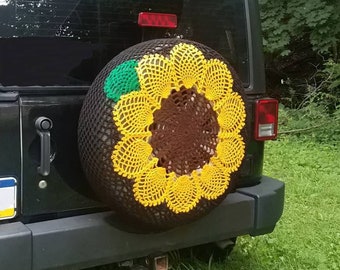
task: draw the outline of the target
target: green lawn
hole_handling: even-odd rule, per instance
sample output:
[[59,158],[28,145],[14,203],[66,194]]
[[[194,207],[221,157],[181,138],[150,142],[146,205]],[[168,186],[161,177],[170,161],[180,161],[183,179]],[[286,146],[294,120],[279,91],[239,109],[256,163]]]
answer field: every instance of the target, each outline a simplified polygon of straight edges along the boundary
[[285,210],[282,217],[273,233],[258,237],[251,237],[247,236],[239,238],[235,249],[224,264],[212,264],[210,269],[233,269],[237,270],[246,269],[258,270],[273,269],[340,269],[340,152],[339,145],[332,145],[312,143],[295,139],[287,139],[283,138],[279,141],[270,142],[266,143],[264,174],[283,180],[286,184]]

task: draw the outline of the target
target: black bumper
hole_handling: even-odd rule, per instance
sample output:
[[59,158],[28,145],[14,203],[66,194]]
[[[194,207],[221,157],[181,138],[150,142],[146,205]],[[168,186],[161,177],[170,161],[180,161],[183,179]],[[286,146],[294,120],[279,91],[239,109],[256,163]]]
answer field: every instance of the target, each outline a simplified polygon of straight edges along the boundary
[[283,211],[284,199],[284,183],[267,177],[263,177],[260,184],[256,186],[238,189],[235,193],[229,194],[223,203],[207,215],[196,222],[161,233],[145,234],[139,234],[123,231],[112,225],[113,212],[104,212],[28,224],[18,222],[0,225],[0,261],[1,269],[22,270],[58,268],[65,269],[77,269],[151,255],[172,250],[216,241],[247,234],[258,235],[272,232]]

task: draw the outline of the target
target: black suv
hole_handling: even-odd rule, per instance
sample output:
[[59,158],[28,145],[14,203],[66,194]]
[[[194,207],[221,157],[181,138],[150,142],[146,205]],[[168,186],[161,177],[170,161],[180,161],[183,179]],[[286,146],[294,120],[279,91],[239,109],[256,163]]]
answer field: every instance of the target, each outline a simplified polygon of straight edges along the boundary
[[212,1],[190,0],[61,0],[0,0],[0,269],[29,269],[82,268],[168,253],[168,251],[231,239],[246,234],[255,236],[272,232],[283,211],[284,199],[284,183],[262,175],[265,140],[275,139],[277,132],[277,101],[266,97],[258,5],[256,0],[230,0]]

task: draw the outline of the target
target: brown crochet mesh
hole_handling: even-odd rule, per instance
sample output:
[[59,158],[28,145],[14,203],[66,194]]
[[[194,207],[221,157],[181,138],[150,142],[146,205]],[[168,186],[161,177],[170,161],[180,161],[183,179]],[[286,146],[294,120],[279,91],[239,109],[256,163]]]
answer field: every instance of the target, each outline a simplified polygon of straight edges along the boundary
[[217,116],[210,103],[203,95],[197,93],[194,88],[190,89],[183,88],[179,91],[173,91],[167,99],[163,99],[161,109],[154,112],[154,123],[149,127],[152,134],[150,142],[153,148],[153,153],[159,160],[159,166],[164,167],[169,172],[174,172],[178,175],[188,174],[195,170],[203,167],[203,165],[209,162],[210,157],[214,155],[217,143],[217,135],[219,131],[219,126],[217,120]]

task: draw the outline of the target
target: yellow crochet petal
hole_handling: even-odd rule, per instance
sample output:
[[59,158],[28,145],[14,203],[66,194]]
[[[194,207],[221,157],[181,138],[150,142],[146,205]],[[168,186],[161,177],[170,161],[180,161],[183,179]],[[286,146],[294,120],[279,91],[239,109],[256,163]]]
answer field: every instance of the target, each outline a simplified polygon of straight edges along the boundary
[[225,192],[229,184],[230,178],[230,174],[226,168],[225,168],[216,160],[213,164],[211,163],[204,166],[200,175],[194,174],[193,175],[196,181],[199,183],[202,194],[203,197],[209,200],[215,199],[221,195]]
[[176,213],[183,213],[188,212],[196,206],[200,198],[200,192],[198,187],[195,181],[186,175],[183,175],[174,180],[169,179],[169,183],[167,195],[166,199],[167,205],[169,209]]
[[170,60],[174,67],[175,73],[175,82],[177,87],[180,88],[183,86],[188,89],[189,89],[195,85],[197,86],[201,80],[201,78],[204,73],[205,66],[207,61],[205,59],[203,53],[199,50],[193,45],[181,43],[175,46],[174,46],[170,53]]
[[218,122],[220,126],[220,133],[237,133],[244,127],[245,123],[246,115],[244,102],[239,94],[235,92],[231,93],[232,94],[227,94],[225,102],[221,108],[218,114]]
[[145,168],[145,167],[151,160],[152,146],[145,140],[148,138],[138,137],[127,137],[129,136],[121,138],[123,139],[117,143],[111,157],[112,159],[114,170],[116,172],[122,176],[132,179],[138,176]]
[[115,106],[113,112],[113,117],[118,130],[121,134],[126,135],[133,135],[149,133],[148,129],[149,125],[153,123],[153,110],[149,100],[147,96],[140,92],[132,92],[123,96],[122,96]]
[[150,55],[145,55],[139,62],[137,68],[137,72],[140,84],[141,91],[153,98],[159,109],[160,105],[161,98],[167,98],[171,92],[172,86],[173,73],[172,66],[169,59],[159,54],[152,54]]
[[[237,170],[241,164],[242,161],[244,156],[245,150],[245,144],[243,141],[242,137],[238,134],[230,134],[230,136],[222,139],[221,140],[218,144],[216,148],[217,154],[217,158],[224,166],[229,172],[233,172]],[[216,158],[212,158],[211,161],[213,164]]]
[[225,63],[217,59],[212,59],[207,62],[205,71],[205,75],[203,77],[202,88],[198,91],[203,93],[207,99],[213,102],[215,111],[221,107],[225,100],[226,96],[232,92],[233,83],[233,79],[230,71]]
[[136,200],[145,206],[156,206],[164,202],[166,194],[166,190],[168,182],[167,172],[166,172],[165,168],[157,167],[158,159],[154,158],[147,167],[136,179],[133,188],[134,195]]

